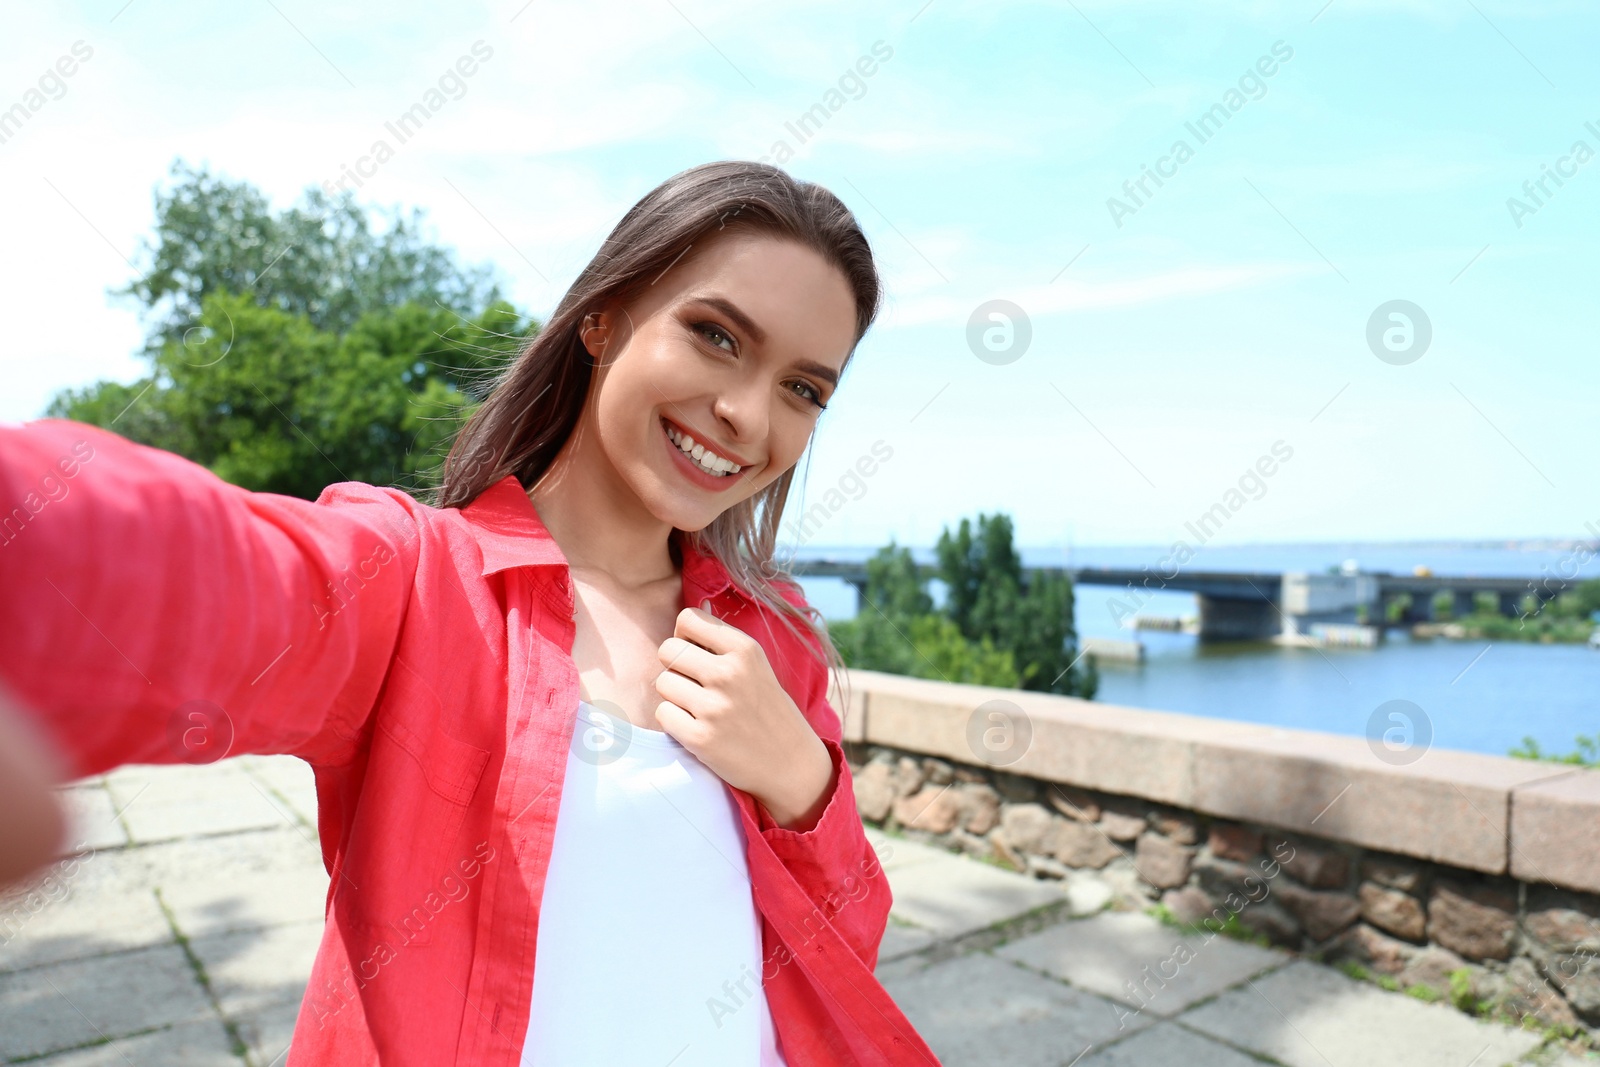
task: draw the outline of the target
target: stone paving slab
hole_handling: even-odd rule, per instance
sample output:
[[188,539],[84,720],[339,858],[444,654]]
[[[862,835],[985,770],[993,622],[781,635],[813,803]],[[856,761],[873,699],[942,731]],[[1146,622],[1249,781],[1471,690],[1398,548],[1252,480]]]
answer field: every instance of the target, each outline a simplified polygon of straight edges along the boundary
[[1230,939],[1224,936],[1185,935],[1148,915],[1136,912],[1115,912],[1061,924],[995,948],[997,955],[1121,1002],[1137,1014],[1144,1012],[1167,1018],[1250,977],[1286,964],[1292,958],[1288,953]]
[[0,900],[0,972],[135,949],[173,940],[170,926],[152,893],[143,886],[143,867],[135,856],[116,850],[97,850],[74,856],[36,875],[27,885],[10,889]]
[[216,1018],[180,948],[172,944],[121,954],[46,966],[0,976],[0,1004],[4,1005],[5,1026],[0,1027],[0,1057],[14,1059],[83,1046],[102,1038],[114,1039],[171,1024]]
[[[170,926],[151,892],[137,890],[121,894],[102,894],[94,897],[84,894],[50,902],[37,914],[32,916],[13,939],[0,946],[0,973],[104,956],[174,941]],[[85,906],[92,899],[98,902],[91,906]]]
[[61,790],[59,794],[66,810],[70,826],[66,843],[72,851],[80,852],[108,848],[118,848],[129,844],[129,837],[117,814],[116,806],[110,793],[103,785],[85,785]]
[[981,950],[918,968],[902,964],[879,976],[881,981],[945,1067],[1059,1067],[1072,1061],[1090,1047],[1145,1028],[1154,1021],[1148,1017],[1135,1018],[1120,1029],[1115,1005],[1106,999],[1033,974]]
[[897,920],[891,911],[891,919],[886,928],[879,949],[879,962],[884,963],[906,955],[924,950],[939,941],[932,931],[909,925]]
[[191,937],[323,919],[329,879],[316,846],[303,838],[304,828],[286,828],[227,837],[167,843],[143,848],[146,883],[159,888],[180,929]]
[[270,828],[294,822],[294,816],[235,760],[223,760],[215,764],[162,766],[132,765],[115,770],[106,776],[107,786],[135,843]]
[[284,1067],[284,1058],[290,1046],[300,1005],[295,1003],[276,1005],[235,1020],[236,1029],[247,1048],[247,1058],[251,1067]]
[[303,922],[259,930],[248,930],[191,939],[190,948],[203,964],[212,990],[225,1016],[233,1019],[254,1016],[269,1008],[286,1005],[299,1008],[325,926],[320,918],[312,923]]
[[309,764],[297,757],[286,755],[250,755],[237,758],[240,766],[248,773],[269,787],[305,825],[314,828],[317,824],[317,799],[314,775]]
[[1108,1047],[1102,1047],[1079,1062],[1075,1067],[1151,1067],[1155,1065],[1181,1065],[1185,1067],[1262,1067],[1263,1061],[1167,1021],[1162,1021]]
[[888,834],[873,826],[865,826],[865,836],[878,855],[881,866],[887,871],[897,870],[914,864],[952,858],[953,854],[948,850]]
[[1429,1004],[1357,981],[1333,969],[1299,960],[1189,1011],[1182,1018],[1183,1025],[1293,1067],[1496,1067],[1525,1055],[1541,1042],[1536,1034],[1475,1020],[1444,1004]]
[[1063,883],[1040,880],[935,849],[936,855],[886,869],[894,899],[890,913],[941,938],[957,937],[1010,919],[1039,907],[1069,899]]
[[210,1019],[176,1026],[139,1036],[117,1039],[98,1046],[60,1054],[28,1062],[39,1067],[158,1067],[240,1067],[240,1060],[233,1054],[230,1040],[220,1020]]
[[[1339,972],[1225,938],[1183,934],[1140,912],[1107,912],[1112,872],[1074,872],[1063,881],[1042,881],[868,826],[895,897],[876,972],[945,1063],[1111,1067],[1178,1063],[1185,1067],[1237,1067],[1264,1062],[1299,1067],[1382,1067],[1387,1064],[1493,1067],[1529,1053],[1538,1038],[1348,979]],[[73,873],[23,913],[5,910],[16,895],[0,898],[0,1062],[24,1054],[49,1067],[138,1064],[281,1066],[320,936],[328,882],[314,830],[315,800],[310,768],[294,757],[243,757],[204,767],[124,768],[67,789],[84,825],[97,827]],[[1060,924],[995,947],[956,955],[934,951],[941,943],[1061,900]],[[1192,955],[1140,1011],[1125,984],[1156,969],[1182,940]],[[233,1056],[222,1024],[172,933],[172,923],[185,934],[245,1052]],[[1541,1067],[1592,1067],[1600,1061],[1560,1057],[1550,1048],[1520,1062]],[[119,803],[135,832],[129,844],[114,810]],[[184,810],[219,805],[214,814]]]

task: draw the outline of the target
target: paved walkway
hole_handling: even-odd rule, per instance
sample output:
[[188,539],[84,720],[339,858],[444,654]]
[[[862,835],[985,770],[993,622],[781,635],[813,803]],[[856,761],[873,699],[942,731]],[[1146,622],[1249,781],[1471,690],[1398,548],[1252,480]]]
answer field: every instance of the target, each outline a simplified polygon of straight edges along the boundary
[[[1112,889],[1097,877],[1078,873],[1062,882],[1040,881],[871,829],[896,899],[877,973],[946,1065],[1121,1067],[1181,1063],[1186,1067],[1385,1067],[1498,1067],[1505,1064],[1594,1065],[1541,1045],[1537,1035],[1475,1021],[1447,1007],[1388,992],[1286,953],[1222,938],[1182,937],[1141,912],[1114,910]],[[0,899],[0,1063],[30,1062],[53,1067],[281,1065],[321,930],[327,880],[315,839],[315,798],[309,768],[290,757],[241,757],[206,767],[129,767],[64,790],[76,814],[80,858],[39,884],[34,895]]]

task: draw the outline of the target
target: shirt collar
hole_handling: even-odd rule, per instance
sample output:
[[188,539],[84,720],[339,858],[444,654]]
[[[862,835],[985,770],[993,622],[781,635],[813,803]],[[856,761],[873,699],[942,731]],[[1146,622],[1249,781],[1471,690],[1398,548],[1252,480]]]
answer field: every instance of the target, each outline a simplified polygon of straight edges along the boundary
[[[568,562],[515,475],[508,475],[483,491],[461,511],[481,548],[484,576],[519,566],[545,566],[568,568]],[[697,606],[700,598],[717,596],[729,588],[737,590],[725,568],[714,555],[699,551],[680,535],[679,543],[683,552],[682,570],[688,602]]]

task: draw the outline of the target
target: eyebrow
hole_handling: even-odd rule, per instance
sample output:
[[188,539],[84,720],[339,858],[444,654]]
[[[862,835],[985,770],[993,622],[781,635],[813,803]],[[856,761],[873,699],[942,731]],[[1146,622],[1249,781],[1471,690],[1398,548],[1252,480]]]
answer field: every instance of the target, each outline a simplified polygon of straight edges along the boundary
[[[697,296],[692,299],[718,310],[729,318],[758,344],[765,344],[769,337],[768,333],[735,304],[721,296]],[[806,371],[828,382],[830,386],[837,387],[839,376],[832,368],[812,360],[801,360],[796,364],[799,369]]]

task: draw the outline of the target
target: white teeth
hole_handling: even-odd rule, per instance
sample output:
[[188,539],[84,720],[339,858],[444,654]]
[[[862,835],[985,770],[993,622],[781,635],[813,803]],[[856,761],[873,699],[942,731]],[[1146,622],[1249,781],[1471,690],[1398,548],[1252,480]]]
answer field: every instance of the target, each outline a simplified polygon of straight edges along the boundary
[[704,444],[695,442],[691,436],[678,431],[662,420],[665,429],[669,437],[676,446],[708,473],[724,476],[737,472],[742,468],[706,449]]

